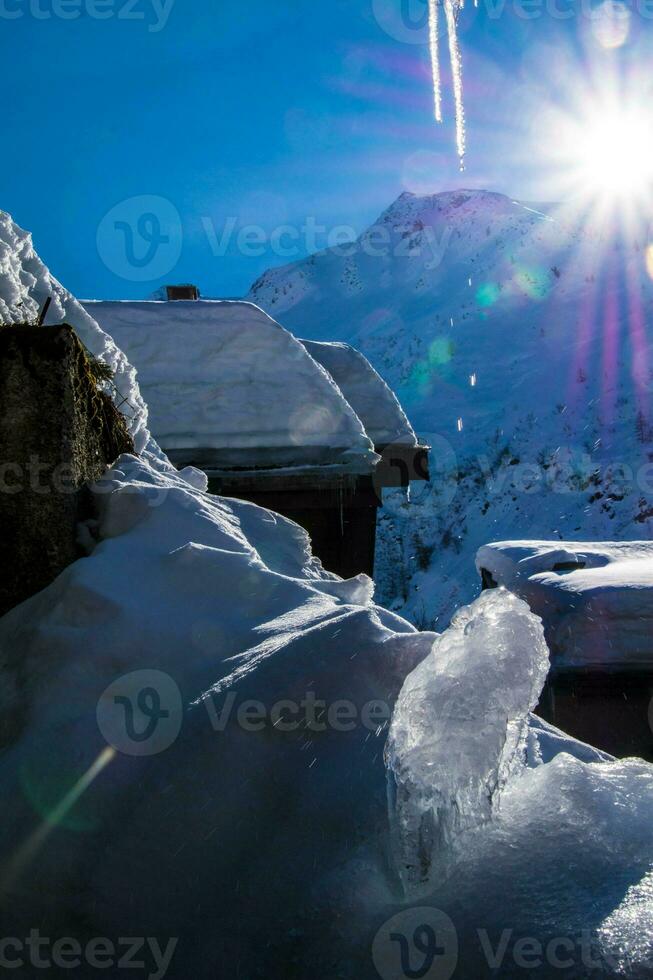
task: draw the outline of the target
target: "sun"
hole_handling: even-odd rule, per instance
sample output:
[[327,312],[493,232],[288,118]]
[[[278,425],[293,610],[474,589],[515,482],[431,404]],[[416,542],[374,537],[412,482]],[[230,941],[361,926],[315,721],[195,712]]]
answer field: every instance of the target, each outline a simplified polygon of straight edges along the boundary
[[642,111],[603,114],[588,122],[580,133],[577,151],[580,176],[586,181],[589,191],[602,195],[631,198],[646,195],[653,185],[653,129],[650,115]]
[[653,192],[653,111],[647,108],[613,104],[594,108],[559,125],[553,137],[556,141],[556,157],[567,172],[576,192],[584,196],[600,199],[604,202],[629,203],[650,198]]

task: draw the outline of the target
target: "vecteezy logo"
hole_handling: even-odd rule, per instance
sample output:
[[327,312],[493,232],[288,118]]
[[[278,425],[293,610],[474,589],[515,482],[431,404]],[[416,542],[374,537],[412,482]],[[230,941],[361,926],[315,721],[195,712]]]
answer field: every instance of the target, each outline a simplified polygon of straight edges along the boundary
[[167,275],[179,261],[182,247],[182,227],[179,213],[172,203],[164,198],[150,195],[144,195],[131,198],[118,204],[105,215],[98,228],[97,247],[101,259],[110,270],[123,279],[140,282],[153,281]]
[[148,756],[162,752],[176,740],[181,728],[183,713],[181,694],[177,685],[168,674],[155,670],[140,670],[122,676],[107,687],[101,696],[97,706],[97,720],[100,731],[108,743],[121,753],[133,756]]
[[447,914],[433,907],[418,907],[404,910],[387,921],[378,931],[373,942],[372,955],[375,968],[382,980],[449,980],[453,975],[458,961],[458,938],[453,922]]
[[425,448],[416,449],[400,443],[387,445],[380,452],[381,458],[372,475],[373,488],[378,501],[386,513],[398,518],[413,519],[420,508],[435,506],[440,512],[451,503],[456,495],[458,486],[457,456],[450,442],[438,433],[432,432],[426,433],[420,432],[420,444]]
[[403,43],[414,44],[427,44],[429,39],[428,19],[428,0],[372,0],[372,7],[374,16],[381,29],[392,38]]

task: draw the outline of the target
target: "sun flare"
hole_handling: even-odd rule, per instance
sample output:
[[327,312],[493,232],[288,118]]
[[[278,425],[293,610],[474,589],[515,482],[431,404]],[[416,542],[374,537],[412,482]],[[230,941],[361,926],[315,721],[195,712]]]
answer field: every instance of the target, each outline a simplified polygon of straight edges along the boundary
[[650,196],[653,190],[653,112],[621,106],[594,111],[567,123],[559,128],[557,153],[567,168],[577,189],[588,196],[609,200],[630,202]]

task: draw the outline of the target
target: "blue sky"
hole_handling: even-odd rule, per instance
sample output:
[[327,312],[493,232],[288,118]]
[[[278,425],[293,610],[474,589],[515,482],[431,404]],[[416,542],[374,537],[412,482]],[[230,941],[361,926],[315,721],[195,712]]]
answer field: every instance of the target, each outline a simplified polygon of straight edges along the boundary
[[[540,125],[550,103],[572,101],[608,56],[623,71],[648,60],[653,10],[633,14],[629,41],[616,52],[596,52],[586,0],[529,0],[535,7],[519,7],[519,0],[484,0],[477,11],[470,4],[461,15],[468,129],[467,171],[459,174],[454,144],[450,77],[445,69],[445,124],[437,128],[434,121],[422,0],[247,0],[0,0],[0,70],[4,100],[4,152],[0,160],[0,206],[33,233],[36,247],[57,277],[79,297],[143,298],[163,282],[194,281],[210,296],[241,296],[261,271],[323,245],[341,224],[359,232],[405,189],[426,192],[476,185],[535,200],[557,192],[546,162],[546,134]],[[165,242],[157,263],[146,263],[148,243]],[[125,259],[128,234],[143,263],[135,266]]]

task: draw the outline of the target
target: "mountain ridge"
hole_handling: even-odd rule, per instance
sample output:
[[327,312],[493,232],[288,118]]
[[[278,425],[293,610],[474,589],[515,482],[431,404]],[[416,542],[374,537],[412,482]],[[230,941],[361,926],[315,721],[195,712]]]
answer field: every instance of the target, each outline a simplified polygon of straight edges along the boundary
[[[392,499],[382,520],[377,578],[380,598],[424,626],[446,621],[456,605],[470,600],[478,587],[473,554],[486,541],[514,537],[631,538],[649,536],[653,494],[645,468],[653,461],[653,431],[650,408],[653,374],[648,324],[653,317],[653,284],[640,227],[616,228],[577,206],[525,205],[497,192],[460,190],[425,196],[402,193],[355,242],[266,272],[247,295],[297,335],[312,340],[339,340],[360,348],[399,397],[418,435],[434,444],[434,482],[411,506]],[[413,569],[401,581],[400,567]]]

